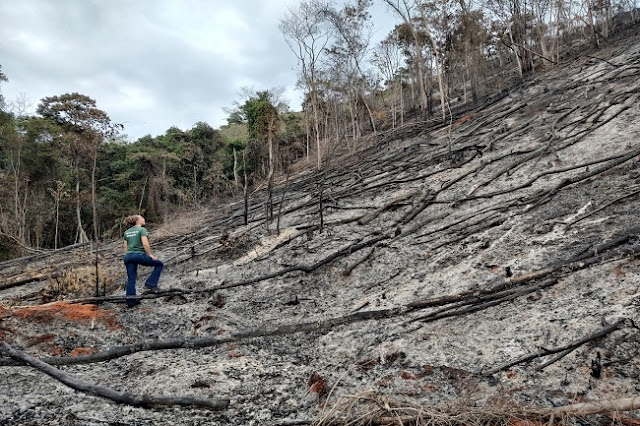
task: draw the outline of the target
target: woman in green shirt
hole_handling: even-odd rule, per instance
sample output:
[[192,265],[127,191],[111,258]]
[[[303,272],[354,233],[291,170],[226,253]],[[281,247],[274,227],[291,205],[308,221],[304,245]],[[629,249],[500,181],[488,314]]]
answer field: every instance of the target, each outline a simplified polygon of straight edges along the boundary
[[163,268],[163,264],[152,252],[149,243],[147,230],[144,228],[145,224],[145,220],[143,216],[139,215],[133,215],[126,218],[123,222],[130,227],[124,233],[124,247],[125,255],[123,259],[127,272],[127,283],[126,288],[127,304],[130,308],[141,303],[136,298],[136,291],[137,271],[138,265],[155,267],[147,279],[145,285],[149,291],[154,293],[158,292],[158,282]]

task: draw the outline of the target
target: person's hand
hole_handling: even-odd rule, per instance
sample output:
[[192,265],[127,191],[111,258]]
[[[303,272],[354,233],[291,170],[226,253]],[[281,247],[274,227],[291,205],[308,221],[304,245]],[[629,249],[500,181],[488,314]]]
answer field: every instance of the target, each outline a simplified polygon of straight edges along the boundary
[[152,260],[156,261],[159,259],[154,255],[148,255],[150,256]]

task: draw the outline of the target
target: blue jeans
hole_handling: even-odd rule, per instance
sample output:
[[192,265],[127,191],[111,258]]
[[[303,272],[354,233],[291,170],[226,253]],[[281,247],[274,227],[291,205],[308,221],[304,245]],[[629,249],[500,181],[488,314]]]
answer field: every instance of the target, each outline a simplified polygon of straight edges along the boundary
[[126,295],[136,297],[136,291],[137,271],[138,265],[149,266],[154,267],[153,271],[146,280],[145,286],[151,288],[157,287],[160,276],[163,269],[163,263],[159,260],[153,260],[148,254],[134,253],[127,253],[123,259],[127,272],[127,276]]

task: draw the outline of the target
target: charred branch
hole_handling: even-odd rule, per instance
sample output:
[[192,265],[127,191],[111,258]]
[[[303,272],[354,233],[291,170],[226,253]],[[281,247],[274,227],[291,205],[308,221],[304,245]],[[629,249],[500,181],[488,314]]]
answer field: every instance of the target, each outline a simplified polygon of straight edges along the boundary
[[75,390],[91,395],[97,396],[108,399],[119,404],[123,404],[138,407],[148,408],[155,406],[181,406],[200,407],[215,410],[221,410],[225,408],[229,405],[229,400],[225,399],[204,399],[187,396],[179,397],[155,396],[140,396],[89,383],[54,367],[49,364],[22,351],[18,350],[4,342],[0,344],[0,352],[19,362],[32,367],[70,387]]

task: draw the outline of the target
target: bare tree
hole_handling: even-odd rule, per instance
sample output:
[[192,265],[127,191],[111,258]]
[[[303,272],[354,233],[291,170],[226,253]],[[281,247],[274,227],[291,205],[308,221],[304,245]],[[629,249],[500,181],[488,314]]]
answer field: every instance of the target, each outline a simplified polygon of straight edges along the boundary
[[354,88],[351,102],[355,105],[360,102],[365,107],[371,128],[376,134],[376,126],[372,111],[366,96],[366,89],[367,75],[363,69],[362,64],[367,53],[371,36],[370,16],[368,12],[372,0],[356,0],[351,4],[346,4],[342,10],[337,10],[333,8],[329,8],[324,11],[329,21],[335,29],[336,37],[335,43],[327,50],[334,59],[335,63],[346,67],[347,85]]
[[415,64],[417,75],[417,79],[420,103],[424,115],[428,110],[428,105],[427,94],[425,86],[425,62],[423,58],[422,45],[418,30],[416,27],[415,18],[416,9],[418,8],[418,0],[383,0],[403,21],[412,36],[415,58]]
[[506,1],[498,0],[487,0],[484,6],[501,20],[502,34],[501,42],[510,49],[514,56],[517,66],[518,72],[521,78],[533,68],[533,63],[532,50],[528,45],[528,41],[530,34],[527,34],[527,4],[521,0],[510,0]]
[[312,122],[315,132],[317,156],[317,169],[321,168],[322,160],[322,149],[320,129],[321,118],[319,114],[319,91],[318,68],[321,55],[331,38],[332,30],[327,21],[325,15],[322,11],[328,9],[328,4],[317,0],[308,0],[301,3],[295,8],[291,8],[280,22],[279,28],[291,50],[296,56],[300,65],[300,80],[309,94],[312,113]]
[[55,209],[55,226],[54,245],[54,249],[58,249],[58,240],[59,218],[59,208],[61,200],[70,196],[69,192],[65,190],[65,184],[58,180],[55,188],[48,188],[49,192],[54,199]]
[[478,102],[479,96],[479,81],[480,71],[485,60],[483,52],[486,47],[485,40],[488,39],[488,30],[482,26],[483,11],[471,10],[470,3],[463,0],[459,0],[460,11],[459,12],[459,32],[462,39],[459,48],[463,66],[467,78],[463,78],[463,85],[466,94],[466,80],[468,79],[471,92],[471,96],[474,103]]
[[541,52],[541,56],[547,65],[553,63],[553,54],[550,50],[548,33],[547,31],[549,27],[547,23],[549,22],[552,14],[553,3],[547,0],[533,0],[532,9],[535,15],[537,21],[532,29],[533,34],[537,40]]
[[[431,44],[439,90],[442,118],[444,122],[446,118],[446,102],[447,94],[444,82],[444,72],[443,65],[444,61],[443,50],[438,46],[432,26],[429,22],[439,22],[441,26],[447,11],[447,3],[437,4],[439,3],[428,4],[424,4],[420,1],[416,0],[418,9],[420,13],[420,18],[423,27],[423,31],[428,35],[427,39]],[[436,6],[440,6],[439,10]],[[441,37],[444,38],[444,33]]]
[[23,160],[23,152],[26,131],[25,127],[26,119],[26,113],[29,107],[30,102],[25,94],[21,93],[14,101],[10,102],[8,106],[15,118],[16,125],[11,133],[4,135],[5,150],[9,167],[13,175],[13,199],[16,231],[16,237],[21,244],[26,245],[26,225],[27,203],[29,192],[29,180],[22,170]]
[[591,0],[585,0],[585,4],[587,11],[588,25],[591,31],[591,35],[592,39],[593,47],[597,49],[599,45],[598,33],[596,29],[596,25],[593,7]]
[[392,89],[391,102],[392,128],[397,127],[399,121],[400,125],[404,123],[403,87],[400,72],[402,64],[402,59],[396,35],[392,33],[375,47],[372,56],[372,62],[378,69],[381,73],[387,86]]

